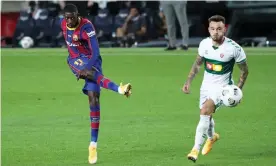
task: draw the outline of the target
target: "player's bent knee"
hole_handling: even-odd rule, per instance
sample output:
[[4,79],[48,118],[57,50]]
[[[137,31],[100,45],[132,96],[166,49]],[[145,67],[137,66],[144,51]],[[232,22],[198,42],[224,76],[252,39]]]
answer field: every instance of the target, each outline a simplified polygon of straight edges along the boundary
[[206,101],[203,105],[202,109],[200,110],[200,114],[203,115],[211,115],[215,110],[215,105],[213,101],[214,100],[209,99],[207,100]]

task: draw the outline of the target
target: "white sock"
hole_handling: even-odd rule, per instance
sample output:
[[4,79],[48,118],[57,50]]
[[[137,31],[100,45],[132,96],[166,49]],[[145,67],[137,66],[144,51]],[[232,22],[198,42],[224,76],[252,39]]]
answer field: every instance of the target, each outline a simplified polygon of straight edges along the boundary
[[90,147],[91,146],[97,147],[97,142],[95,142],[91,141],[90,143]]
[[210,121],[210,116],[208,115],[200,115],[200,120],[197,127],[196,131],[195,140],[195,144],[193,148],[193,149],[197,149],[199,151],[201,147],[204,142],[206,137],[206,133],[209,127]]
[[120,88],[120,85],[118,88],[118,93],[121,94],[125,94],[124,90]]
[[213,127],[215,127],[215,123],[213,118],[211,118],[211,119],[208,130],[207,129],[207,133],[208,139],[212,139],[215,132],[215,128]]

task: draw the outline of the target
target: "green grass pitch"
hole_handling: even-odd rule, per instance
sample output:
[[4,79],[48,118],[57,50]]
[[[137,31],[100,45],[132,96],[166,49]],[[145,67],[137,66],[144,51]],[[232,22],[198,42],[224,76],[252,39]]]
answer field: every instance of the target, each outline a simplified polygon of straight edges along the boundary
[[[195,129],[199,119],[198,99],[203,70],[197,76],[192,85],[192,92],[189,96],[182,93],[181,89],[197,53],[196,49],[191,49],[187,52],[181,51],[166,52],[161,48],[151,48],[119,49],[101,49],[103,61],[104,74],[116,82],[131,82],[133,86],[133,96],[129,99],[107,90],[102,89],[101,102],[101,119],[98,149],[98,165],[107,166],[181,166],[273,166],[276,161],[276,108],[274,99],[276,99],[276,48],[246,48],[250,74],[244,89],[244,98],[241,105],[235,108],[222,108],[215,114],[216,130],[221,136],[211,153],[206,156],[200,155],[198,160],[195,164],[187,160],[186,156],[193,146]],[[84,81],[77,82],[67,65],[66,60],[67,53],[66,49],[2,49],[1,53],[2,85],[2,121],[1,144],[3,166],[83,166],[87,165],[88,146],[90,138],[90,130],[89,109],[87,97],[80,92]],[[240,74],[236,66],[234,76],[236,84]]]

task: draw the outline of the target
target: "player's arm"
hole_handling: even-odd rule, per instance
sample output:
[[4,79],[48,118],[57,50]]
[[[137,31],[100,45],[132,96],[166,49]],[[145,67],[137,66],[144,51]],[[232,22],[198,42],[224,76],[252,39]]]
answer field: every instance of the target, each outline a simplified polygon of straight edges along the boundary
[[93,66],[100,55],[99,47],[96,35],[96,32],[92,24],[86,24],[84,29],[82,33],[82,38],[88,42],[89,48],[92,55],[92,56],[88,63],[88,66]]
[[190,92],[190,85],[192,81],[198,72],[199,72],[200,68],[200,67],[204,61],[204,57],[203,57],[199,55],[198,55],[190,71],[187,79],[182,89],[184,93],[189,94]]
[[240,70],[240,76],[239,81],[237,86],[241,89],[242,89],[246,81],[247,77],[249,73],[248,66],[246,61],[245,61],[241,63],[239,63],[237,64]]
[[198,54],[195,61],[194,62],[190,71],[188,75],[188,77],[182,89],[183,92],[187,94],[191,93],[190,92],[190,87],[191,83],[200,69],[200,66],[203,64],[204,60],[204,52],[205,50],[203,46],[204,46],[204,44],[202,40],[199,45],[198,52]]
[[194,63],[193,64],[188,76],[187,80],[185,84],[191,84],[192,81],[196,75],[199,71],[200,70],[200,66],[203,64],[204,60],[204,41],[201,41],[198,48],[198,54]]
[[204,60],[204,58],[202,56],[198,55],[194,63],[193,64],[188,76],[187,83],[188,83],[190,84],[196,75],[199,71],[200,70],[200,66],[203,64]]
[[234,57],[238,67],[239,67],[240,71],[240,76],[237,86],[241,89],[242,89],[246,81],[247,77],[249,73],[248,66],[246,58],[246,55],[242,47],[236,47],[235,53],[235,57]]

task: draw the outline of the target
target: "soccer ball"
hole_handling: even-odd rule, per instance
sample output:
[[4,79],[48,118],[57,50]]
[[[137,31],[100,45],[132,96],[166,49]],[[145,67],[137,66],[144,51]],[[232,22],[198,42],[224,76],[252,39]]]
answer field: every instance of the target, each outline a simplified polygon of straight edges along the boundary
[[27,36],[26,36],[22,38],[20,42],[21,47],[25,49],[32,47],[34,44],[34,42],[32,38]]
[[238,87],[235,85],[227,85],[222,88],[222,92],[221,96],[222,95],[221,99],[223,104],[228,107],[233,107],[237,106],[240,102],[243,96],[242,90]]

